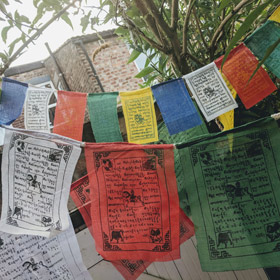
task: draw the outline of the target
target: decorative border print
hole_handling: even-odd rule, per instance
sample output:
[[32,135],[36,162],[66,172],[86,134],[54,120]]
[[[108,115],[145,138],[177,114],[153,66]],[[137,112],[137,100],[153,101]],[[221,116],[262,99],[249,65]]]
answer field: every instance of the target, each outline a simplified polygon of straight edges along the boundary
[[184,78],[200,109],[208,122],[223,114],[238,107],[238,106],[214,62],[213,62],[191,73],[184,76]]

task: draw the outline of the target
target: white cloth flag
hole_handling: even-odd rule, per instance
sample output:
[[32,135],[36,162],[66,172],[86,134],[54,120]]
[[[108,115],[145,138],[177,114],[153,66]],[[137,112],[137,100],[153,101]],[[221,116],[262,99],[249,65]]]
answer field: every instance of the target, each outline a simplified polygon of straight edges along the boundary
[[3,198],[1,220],[2,224],[1,231],[13,234],[29,234],[49,237],[67,229],[69,225],[67,204],[71,182],[74,170],[81,151],[80,142],[54,134],[43,133],[5,127],[6,129],[2,161],[2,184],[3,188],[2,193]]
[[50,132],[49,116],[48,109],[48,105],[50,97],[54,90],[47,88],[42,88],[31,86],[29,86],[26,95],[24,110],[24,118],[25,128],[35,130],[46,132]]
[[208,122],[223,114],[238,107],[236,102],[227,86],[214,62],[213,62],[183,77],[186,81],[188,87],[190,91],[193,95],[201,111],[205,117]]
[[49,239],[40,236],[24,235],[14,235],[0,232],[0,279],[11,280],[80,280],[88,280],[92,279],[83,263],[80,251],[73,228],[71,224],[68,230]]

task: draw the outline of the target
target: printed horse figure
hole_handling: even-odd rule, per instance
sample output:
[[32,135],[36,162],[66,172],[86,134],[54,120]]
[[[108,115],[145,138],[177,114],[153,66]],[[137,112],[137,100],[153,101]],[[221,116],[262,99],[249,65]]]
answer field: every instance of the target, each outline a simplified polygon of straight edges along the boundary
[[30,174],[28,174],[27,177],[27,179],[29,187],[33,187],[34,191],[36,189],[40,190],[39,191],[40,194],[42,192],[41,187],[40,188],[41,183],[37,181],[37,175],[34,175],[34,177]]
[[249,188],[247,187],[242,187],[240,184],[240,182],[236,182],[235,186],[231,184],[226,185],[225,190],[229,198],[230,197],[232,203],[235,198],[240,198],[242,200],[244,195],[249,195],[252,200],[254,198],[253,194],[249,192]]
[[137,202],[141,202],[143,206],[144,204],[145,203],[141,200],[141,196],[140,195],[136,196],[134,193],[134,190],[131,190],[130,194],[128,191],[123,191],[123,196],[122,194],[125,204],[126,208],[127,207],[129,202],[133,202],[135,206],[136,201]]

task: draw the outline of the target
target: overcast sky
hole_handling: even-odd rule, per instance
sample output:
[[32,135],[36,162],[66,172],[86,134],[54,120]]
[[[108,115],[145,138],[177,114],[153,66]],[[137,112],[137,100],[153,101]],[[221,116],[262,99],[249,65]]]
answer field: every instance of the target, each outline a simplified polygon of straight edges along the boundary
[[[34,43],[36,44],[31,43],[25,53],[10,65],[14,66],[28,63],[40,60],[43,60],[49,56],[48,52],[45,45],[47,41],[52,51],[54,51],[57,49],[68,39],[75,36],[83,35],[82,31],[82,27],[80,27],[80,19],[81,15],[77,14],[79,15],[74,16],[70,16],[72,23],[74,27],[74,30],[67,24],[62,20],[53,22]],[[18,3],[10,4],[9,10],[14,10],[18,9],[20,13],[25,15],[32,19],[36,16],[36,10],[32,5],[33,0],[24,0],[24,7]],[[111,29],[116,27],[112,24],[109,23],[105,25],[97,28],[100,31]],[[15,33],[14,34],[11,30],[8,34],[9,43],[19,35]],[[88,0],[87,3],[88,6],[94,5],[97,6],[100,0]],[[0,42],[0,51],[4,51],[5,47],[1,39]],[[95,33],[89,27],[85,34]],[[51,16],[45,18],[44,22],[46,22]],[[21,45],[19,44],[15,46],[15,50]],[[87,10],[90,11],[89,7]]]

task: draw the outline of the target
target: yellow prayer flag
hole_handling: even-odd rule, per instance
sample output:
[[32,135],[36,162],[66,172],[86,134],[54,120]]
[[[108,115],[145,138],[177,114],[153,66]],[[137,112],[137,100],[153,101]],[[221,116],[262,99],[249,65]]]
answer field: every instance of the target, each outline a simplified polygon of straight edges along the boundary
[[270,21],[274,21],[280,23],[280,5],[269,18]]
[[[225,131],[234,128],[234,110],[232,110],[219,116],[218,119],[222,124],[224,128],[223,131]],[[219,70],[220,71],[223,78],[227,86],[231,92],[234,98],[236,98],[237,93],[224,74]]]
[[156,116],[155,112],[152,92],[150,87],[146,88],[128,92],[120,92],[120,96],[122,104],[128,138],[128,142],[132,143],[143,144],[158,141],[158,134]]

